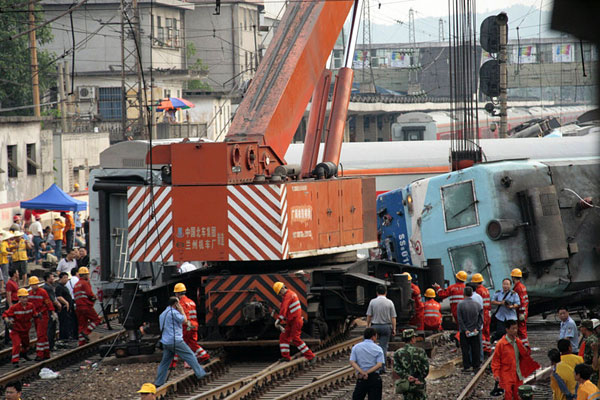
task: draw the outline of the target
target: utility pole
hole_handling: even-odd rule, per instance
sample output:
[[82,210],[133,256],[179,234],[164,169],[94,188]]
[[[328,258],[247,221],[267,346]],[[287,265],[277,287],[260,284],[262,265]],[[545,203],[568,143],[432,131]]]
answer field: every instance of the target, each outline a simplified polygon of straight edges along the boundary
[[67,123],[66,116],[67,112],[65,91],[64,82],[64,67],[63,63],[57,63],[58,88],[59,98],[59,108],[61,115],[61,126],[63,134],[67,132]]
[[36,34],[35,28],[34,1],[29,1],[29,27],[30,31],[29,34],[30,48],[31,66],[32,88],[34,110],[34,114],[37,118],[41,116],[39,87],[39,75],[37,55]]
[[[149,135],[146,130],[146,113],[144,101],[145,96],[143,92],[142,76],[141,51],[142,47],[140,31],[140,20],[137,0],[121,0],[121,85],[122,105],[121,110],[122,114],[121,119],[122,133],[124,138],[131,136],[134,138],[145,138]],[[152,51],[152,38],[150,42],[150,51]],[[153,31],[150,36],[154,35]]]
[[498,15],[497,20],[500,35],[499,40],[499,56],[498,54],[499,62],[500,76],[499,83],[500,94],[499,98],[500,102],[500,121],[499,138],[507,138],[507,27],[508,17],[504,12]]
[[443,42],[444,40],[444,31],[443,20],[441,17],[439,20],[439,42]]
[[67,122],[69,132],[73,132],[73,117],[75,113],[74,106],[73,97],[74,95],[72,89],[71,76],[70,72],[71,70],[69,61],[65,59],[64,68],[64,76],[66,99],[66,116],[68,117]]

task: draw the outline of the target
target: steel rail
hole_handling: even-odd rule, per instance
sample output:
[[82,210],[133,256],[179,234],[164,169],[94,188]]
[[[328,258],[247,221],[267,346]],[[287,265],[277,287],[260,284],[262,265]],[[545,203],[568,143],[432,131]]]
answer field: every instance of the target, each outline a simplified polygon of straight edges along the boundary
[[95,347],[102,343],[115,339],[125,333],[125,331],[119,331],[100,338],[84,345],[54,356],[47,360],[41,361],[33,365],[18,369],[13,372],[0,376],[0,386],[3,386],[11,381],[20,380],[24,378],[38,373],[42,368],[51,366],[64,361],[69,357],[79,354],[87,354],[95,350]]
[[457,399],[458,400],[464,400],[474,389],[484,375],[487,368],[490,364],[493,358],[493,353],[484,363],[480,368],[476,375],[472,378],[468,385],[462,391]]

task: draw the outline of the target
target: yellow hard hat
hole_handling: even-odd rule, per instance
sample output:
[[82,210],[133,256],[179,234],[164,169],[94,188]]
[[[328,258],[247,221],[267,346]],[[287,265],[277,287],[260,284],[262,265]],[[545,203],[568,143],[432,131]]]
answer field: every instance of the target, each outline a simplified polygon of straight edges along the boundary
[[156,388],[154,384],[150,383],[144,383],[141,387],[141,389],[136,393],[151,394],[156,394]]
[[285,285],[281,282],[275,282],[273,286],[273,289],[277,296],[279,294],[281,290],[284,286]]
[[455,275],[458,280],[465,282],[467,280],[467,276],[468,276],[466,272],[461,270]]
[[476,283],[480,283],[484,280],[482,275],[483,274],[477,273],[472,276],[471,282]]
[[177,283],[174,288],[174,293],[177,293],[186,292],[186,286],[182,283]]
[[82,275],[83,274],[89,274],[89,271],[87,267],[80,267],[78,271],[78,274]]
[[31,277],[30,277],[28,281],[29,285],[39,284],[40,282],[37,276],[33,276]]
[[511,277],[515,277],[522,278],[522,271],[518,268],[514,268],[511,272]]
[[435,298],[436,296],[436,294],[434,290],[435,289],[429,288],[425,291],[425,297],[431,298]]
[[29,294],[28,290],[24,288],[19,288],[17,292],[18,297],[28,296]]
[[412,276],[409,274],[411,273],[405,272],[400,275],[406,275],[408,277],[408,281],[411,281],[412,280]]

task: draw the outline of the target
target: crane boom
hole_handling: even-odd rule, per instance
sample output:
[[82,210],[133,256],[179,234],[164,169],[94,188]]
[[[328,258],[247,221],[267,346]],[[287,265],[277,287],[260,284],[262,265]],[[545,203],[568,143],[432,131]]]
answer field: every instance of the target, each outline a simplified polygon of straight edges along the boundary
[[281,160],[285,154],[312,95],[313,90],[321,75],[329,55],[341,30],[347,15],[354,4],[353,0],[339,1],[308,1],[290,2],[274,37],[244,99],[238,109],[225,140],[229,142],[254,141],[269,146]]

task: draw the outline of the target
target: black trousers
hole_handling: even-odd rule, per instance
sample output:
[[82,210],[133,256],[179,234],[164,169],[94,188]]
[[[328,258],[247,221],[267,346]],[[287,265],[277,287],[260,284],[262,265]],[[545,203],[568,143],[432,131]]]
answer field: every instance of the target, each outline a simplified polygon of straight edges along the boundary
[[467,337],[465,333],[461,331],[460,336],[460,341],[463,363],[463,368],[467,369],[472,367],[476,369],[480,368],[481,362],[480,356],[481,348],[481,333],[475,336]]
[[66,234],[66,243],[67,253],[73,250],[74,231],[72,228],[71,230],[67,231]]
[[376,372],[375,372],[368,375],[368,379],[358,379],[353,394],[352,400],[364,400],[367,395],[369,400],[382,400],[382,381],[380,375]]
[[47,332],[48,340],[51,352],[52,351],[54,351],[55,342],[56,334],[56,321],[52,320],[51,313],[49,313],[49,317],[48,321]]

